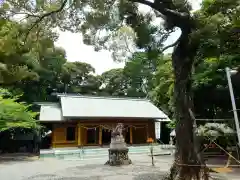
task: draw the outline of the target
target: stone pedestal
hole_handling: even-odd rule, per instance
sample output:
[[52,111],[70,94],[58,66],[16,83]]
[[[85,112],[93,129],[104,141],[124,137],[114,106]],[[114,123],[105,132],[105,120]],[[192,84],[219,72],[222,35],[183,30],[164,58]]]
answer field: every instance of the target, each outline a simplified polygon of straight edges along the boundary
[[105,164],[113,166],[126,165],[128,165],[132,163],[128,156],[128,151],[129,151],[127,147],[123,137],[121,136],[117,136],[116,138],[112,138],[111,140],[110,147],[108,151],[109,151],[109,159]]

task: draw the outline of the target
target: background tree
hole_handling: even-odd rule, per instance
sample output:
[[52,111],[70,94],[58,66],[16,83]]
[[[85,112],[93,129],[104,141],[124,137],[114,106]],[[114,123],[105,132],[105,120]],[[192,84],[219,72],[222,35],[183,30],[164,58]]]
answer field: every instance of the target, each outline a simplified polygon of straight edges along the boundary
[[62,92],[86,94],[90,93],[89,90],[91,90],[94,92],[98,90],[99,83],[96,76],[95,78],[93,74],[94,74],[95,70],[90,64],[79,62],[68,62],[63,65],[63,69],[61,77],[64,87],[64,91]]
[[0,72],[0,83],[3,84],[7,84],[11,83],[25,79],[37,79],[38,75],[31,70],[28,66],[29,60],[27,56],[29,52],[27,47],[22,49],[22,45],[23,41],[22,42],[23,37],[21,33],[24,29],[24,27],[23,27],[17,23],[13,22],[2,19],[0,21],[1,30],[0,31],[0,61],[1,65]]
[[110,70],[105,72],[101,75],[102,85],[102,86],[101,90],[107,94],[113,96],[124,96],[131,97],[144,98],[148,97],[150,92],[153,87],[153,79],[157,69],[158,63],[158,57],[151,59],[148,58],[148,53],[141,52],[140,54],[139,52],[134,54],[132,57],[128,59],[124,67],[123,68],[113,69]]
[[134,97],[148,97],[150,92],[153,87],[153,78],[156,72],[158,64],[158,57],[154,57],[150,58],[147,53],[142,52],[140,53],[134,53],[132,57],[127,61],[125,66],[123,70],[124,75],[126,78],[128,83],[127,96]]
[[[100,80],[93,74],[95,70],[88,63],[72,62],[67,62],[65,51],[61,48],[55,46],[54,43],[56,36],[51,30],[46,30],[40,26],[29,34],[29,38],[25,41],[26,34],[22,33],[27,31],[27,22],[17,22],[10,20],[1,20],[0,42],[1,46],[0,58],[1,64],[0,76],[1,80],[1,86],[6,88],[14,94],[17,95],[21,94],[20,100],[30,103],[38,101],[56,101],[57,99],[51,94],[56,92],[60,93],[67,92],[71,93],[94,94],[99,88],[100,84]],[[68,89],[67,87],[71,85]]]
[[157,70],[153,77],[153,87],[150,92],[150,96],[154,103],[160,108],[167,114],[172,118],[174,117],[173,95],[174,81],[174,77],[172,71],[171,57],[170,55],[166,55],[162,57],[159,57],[159,65],[157,66]]
[[102,90],[106,95],[115,96],[126,96],[127,84],[126,78],[123,73],[123,69],[119,68],[121,69],[112,69],[103,73],[101,76]]

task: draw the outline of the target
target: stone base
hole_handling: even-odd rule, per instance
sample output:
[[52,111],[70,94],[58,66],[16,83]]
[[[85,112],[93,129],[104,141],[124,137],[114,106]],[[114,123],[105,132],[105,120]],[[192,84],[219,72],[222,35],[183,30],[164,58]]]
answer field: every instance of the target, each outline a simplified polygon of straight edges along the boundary
[[128,148],[118,149],[111,149],[110,147],[109,152],[109,160],[104,164],[107,165],[114,166],[127,165],[132,164],[132,163],[128,156]]

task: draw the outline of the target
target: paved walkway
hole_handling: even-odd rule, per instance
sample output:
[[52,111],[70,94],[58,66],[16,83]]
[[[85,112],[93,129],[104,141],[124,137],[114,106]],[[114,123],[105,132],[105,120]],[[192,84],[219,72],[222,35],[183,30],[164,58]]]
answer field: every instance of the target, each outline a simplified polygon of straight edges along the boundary
[[[106,161],[106,159],[102,158],[87,160],[78,160],[74,159],[70,160],[59,160],[52,158],[48,158],[39,160],[31,161],[6,162],[0,164],[0,179],[3,180],[63,180],[131,180],[160,180],[168,171],[172,163],[172,156],[160,156],[155,158],[155,164],[154,168],[151,164],[151,157],[144,155],[132,155],[131,158],[133,162],[133,165],[118,167],[112,167],[103,165]],[[240,178],[231,178],[231,180],[237,180]]]

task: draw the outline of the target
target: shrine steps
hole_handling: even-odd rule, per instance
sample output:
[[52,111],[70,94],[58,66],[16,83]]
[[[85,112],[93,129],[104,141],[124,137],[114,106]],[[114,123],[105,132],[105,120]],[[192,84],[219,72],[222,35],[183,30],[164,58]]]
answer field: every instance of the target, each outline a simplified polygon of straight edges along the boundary
[[[108,157],[108,148],[93,148],[85,147],[83,148],[62,148],[46,150],[41,150],[40,153],[40,158],[47,158],[49,157],[61,159],[67,159],[71,158],[76,159],[82,159],[101,158]],[[144,154],[149,155],[150,153],[150,146],[130,146],[129,149],[129,155],[134,154]],[[172,152],[171,148],[166,148],[165,149],[166,145],[156,145],[158,146],[154,146],[153,151],[154,155],[168,155],[172,154]]]

